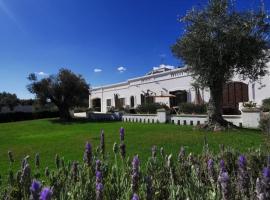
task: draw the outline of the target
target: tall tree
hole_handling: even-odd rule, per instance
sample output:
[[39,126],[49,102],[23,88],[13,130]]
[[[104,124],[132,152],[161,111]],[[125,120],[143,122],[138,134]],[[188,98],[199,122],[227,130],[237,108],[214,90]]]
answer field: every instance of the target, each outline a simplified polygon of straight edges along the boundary
[[222,96],[223,86],[236,75],[240,75],[243,79],[248,78],[255,82],[260,76],[264,76],[267,72],[266,64],[269,60],[269,49],[270,45],[269,38],[270,28],[269,19],[262,6],[261,10],[253,11],[248,10],[244,11],[237,11],[229,0],[209,0],[207,6],[198,10],[194,8],[190,11],[179,21],[184,23],[185,29],[183,35],[179,37],[176,42],[172,47],[172,52],[176,57],[181,59],[187,64],[191,74],[198,83],[209,88],[210,92],[210,97],[208,109],[208,124],[205,126],[210,129],[228,127],[232,125],[222,118]]
[[30,92],[36,95],[36,97],[40,102],[41,104],[45,104],[51,102],[55,104],[59,108],[60,119],[65,120],[71,120],[70,109],[75,107],[84,105],[85,101],[88,97],[89,93],[89,86],[81,75],[77,75],[67,69],[60,69],[59,74],[49,76],[49,77],[38,80],[35,74],[30,74],[28,78],[31,82],[27,87]]
[[6,106],[11,110],[13,110],[16,105],[18,105],[19,101],[19,100],[16,95],[17,94],[6,93],[8,92],[4,92],[0,93],[0,112],[2,108],[2,107]]

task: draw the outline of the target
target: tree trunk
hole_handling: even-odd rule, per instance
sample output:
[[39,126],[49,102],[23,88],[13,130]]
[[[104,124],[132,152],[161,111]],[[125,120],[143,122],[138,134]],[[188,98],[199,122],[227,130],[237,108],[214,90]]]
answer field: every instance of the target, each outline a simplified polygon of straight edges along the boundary
[[219,131],[227,129],[231,124],[223,118],[222,113],[222,104],[223,90],[223,86],[222,82],[219,84],[214,84],[214,86],[210,87],[210,98],[208,108],[208,121],[205,127],[205,128],[210,130]]
[[58,107],[59,109],[60,120],[66,121],[70,121],[72,118],[69,111],[69,107],[67,106],[62,105]]

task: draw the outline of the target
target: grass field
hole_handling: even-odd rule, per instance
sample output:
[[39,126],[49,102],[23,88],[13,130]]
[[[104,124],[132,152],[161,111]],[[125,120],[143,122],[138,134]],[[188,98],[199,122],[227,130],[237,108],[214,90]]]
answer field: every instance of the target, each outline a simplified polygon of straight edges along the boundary
[[31,161],[33,163],[35,153],[39,151],[41,159],[41,168],[54,165],[54,157],[56,153],[68,160],[82,160],[85,143],[87,141],[91,142],[95,150],[99,143],[100,130],[104,128],[105,134],[106,151],[112,154],[113,142],[119,143],[119,129],[122,125],[126,131],[125,141],[127,148],[127,155],[133,156],[135,154],[139,154],[140,158],[144,160],[151,155],[151,149],[152,145],[156,145],[165,149],[165,153],[172,153],[176,156],[181,145],[185,146],[187,150],[196,153],[201,152],[206,135],[211,150],[218,151],[220,143],[226,146],[230,146],[241,152],[245,152],[250,148],[255,148],[261,145],[265,148],[265,137],[258,131],[244,129],[232,132],[212,133],[195,130],[189,126],[178,126],[170,124],[146,124],[132,123],[112,122],[102,123],[80,122],[74,122],[65,124],[52,120],[47,119],[43,120],[38,120],[8,123],[4,123],[0,124],[0,174],[5,174],[9,167],[9,163],[7,153],[9,149],[13,152],[15,160],[15,167],[19,167],[22,158],[26,155],[30,155]]

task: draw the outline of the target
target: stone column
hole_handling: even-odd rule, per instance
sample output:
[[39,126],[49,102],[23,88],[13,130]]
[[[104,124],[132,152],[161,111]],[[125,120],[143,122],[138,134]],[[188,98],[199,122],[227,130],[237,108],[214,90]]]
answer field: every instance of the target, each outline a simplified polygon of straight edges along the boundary
[[167,117],[166,114],[166,110],[164,109],[158,109],[157,111],[157,115],[159,123],[166,123],[167,118],[165,117]]

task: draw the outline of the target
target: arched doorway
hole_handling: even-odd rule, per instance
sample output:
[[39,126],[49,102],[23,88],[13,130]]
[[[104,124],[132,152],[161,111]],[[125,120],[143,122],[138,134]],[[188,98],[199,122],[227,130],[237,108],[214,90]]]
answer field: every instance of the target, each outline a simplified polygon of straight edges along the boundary
[[100,98],[96,98],[92,100],[92,108],[95,110],[93,111],[100,112],[101,112],[101,99]]

